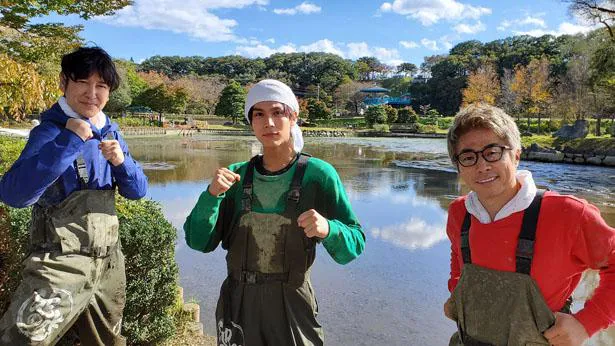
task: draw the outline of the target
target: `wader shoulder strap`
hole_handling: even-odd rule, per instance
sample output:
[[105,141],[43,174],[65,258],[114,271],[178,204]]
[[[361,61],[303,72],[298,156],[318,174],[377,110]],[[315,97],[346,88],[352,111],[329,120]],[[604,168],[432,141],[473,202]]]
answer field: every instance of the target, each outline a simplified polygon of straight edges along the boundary
[[301,153],[297,161],[297,166],[291,181],[290,188],[287,198],[287,203],[293,202],[297,204],[300,198],[302,181],[305,173],[308,161],[311,156]]
[[79,183],[81,191],[87,189],[87,187],[89,180],[89,175],[88,173],[86,164],[82,154],[80,154],[78,158],[74,161],[74,164],[75,170],[77,174],[77,179]]
[[248,163],[246,173],[243,179],[242,186],[243,190],[242,199],[242,209],[244,212],[248,212],[252,210],[253,185],[254,168],[256,163],[260,156],[258,155],[252,158]]
[[516,253],[516,272],[530,275],[531,267],[534,251],[535,237],[538,219],[543,195],[544,195],[545,190],[538,190],[533,200],[528,208],[524,212],[521,230],[518,241]]
[[463,223],[461,231],[461,251],[464,264],[472,263],[471,258],[471,253],[469,241],[469,233],[471,222],[471,214],[466,211],[465,217]]

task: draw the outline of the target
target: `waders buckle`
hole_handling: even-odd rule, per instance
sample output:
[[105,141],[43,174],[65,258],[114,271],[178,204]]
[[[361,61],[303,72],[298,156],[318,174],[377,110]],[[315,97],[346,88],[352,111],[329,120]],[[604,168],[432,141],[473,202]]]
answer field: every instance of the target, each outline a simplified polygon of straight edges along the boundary
[[256,284],[257,282],[257,274],[256,272],[248,271],[242,271],[241,276],[241,281],[250,284]]

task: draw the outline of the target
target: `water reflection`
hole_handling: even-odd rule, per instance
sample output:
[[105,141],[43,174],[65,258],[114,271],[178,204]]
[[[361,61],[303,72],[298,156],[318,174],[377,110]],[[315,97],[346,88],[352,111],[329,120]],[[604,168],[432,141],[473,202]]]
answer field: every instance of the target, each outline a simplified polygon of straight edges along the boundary
[[[347,266],[338,266],[320,247],[312,276],[320,307],[319,321],[324,325],[328,345],[445,345],[456,326],[442,315],[441,307],[448,294],[446,287],[449,270],[450,247],[445,235],[446,211],[452,199],[468,191],[460,183],[446,155],[446,145],[443,140],[423,139],[326,139],[306,138],[306,151],[333,164],[339,173],[355,211],[368,237],[365,254]],[[132,155],[144,164],[150,183],[150,197],[162,203],[165,215],[179,229],[176,256],[180,269],[180,280],[187,297],[194,297],[201,305],[201,318],[209,335],[214,333],[213,313],[225,271],[224,251],[219,249],[210,254],[201,254],[186,247],[181,225],[217,168],[248,159],[260,151],[260,145],[253,137],[204,137],[187,139],[179,138],[168,139],[130,140]],[[615,170],[591,167],[523,163],[522,167],[531,169],[539,185],[580,194],[600,207],[609,224],[615,225],[615,208],[607,201],[615,192]],[[596,346],[610,344],[599,341]]]

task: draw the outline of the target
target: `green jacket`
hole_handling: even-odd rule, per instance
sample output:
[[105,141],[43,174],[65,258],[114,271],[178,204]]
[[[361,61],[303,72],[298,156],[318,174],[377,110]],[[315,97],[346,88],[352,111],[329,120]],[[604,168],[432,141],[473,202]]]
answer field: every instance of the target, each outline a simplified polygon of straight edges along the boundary
[[[337,263],[346,264],[361,254],[365,244],[365,236],[359,223],[353,212],[338,174],[330,164],[317,158],[310,158],[303,180],[299,205],[300,213],[313,208],[329,221],[329,234],[322,242],[328,252]],[[241,209],[242,183],[248,163],[241,162],[230,165],[229,169],[239,174],[242,178],[240,182],[234,184],[226,193],[216,197],[211,195],[207,189],[201,194],[197,203],[184,223],[184,229],[187,243],[191,248],[204,252],[212,252],[225,237],[225,233],[233,229],[236,224]],[[279,175],[261,175],[254,169],[254,196],[253,211],[261,213],[282,213],[286,204],[286,197],[296,166],[296,161],[289,170]],[[227,250],[230,245],[223,242],[222,247]]]

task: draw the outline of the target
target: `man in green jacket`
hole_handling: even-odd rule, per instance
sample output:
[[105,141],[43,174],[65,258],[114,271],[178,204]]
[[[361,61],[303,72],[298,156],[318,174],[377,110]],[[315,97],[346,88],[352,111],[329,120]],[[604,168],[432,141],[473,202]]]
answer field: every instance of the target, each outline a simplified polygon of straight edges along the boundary
[[194,249],[205,252],[213,251],[220,242],[227,253],[228,278],[223,283],[216,313],[218,345],[322,345],[324,341],[322,329],[316,318],[318,308],[310,280],[311,267],[314,261],[316,244],[321,243],[336,262],[346,264],[362,253],[366,241],[360,225],[353,212],[337,172],[326,162],[301,153],[303,142],[301,132],[297,124],[299,109],[297,100],[289,87],[277,80],[263,80],[252,87],[247,97],[245,114],[263,148],[263,153],[246,162],[236,163],[227,168],[219,168],[207,190],[203,192],[184,225],[188,245]]

